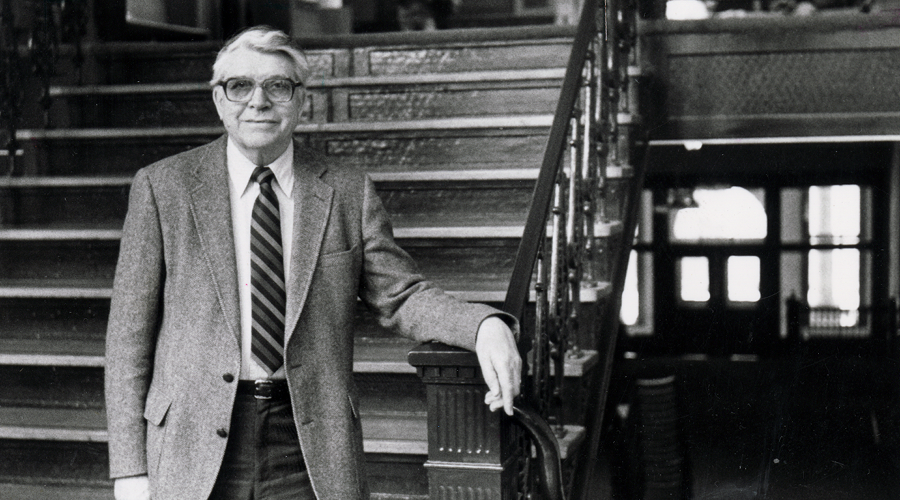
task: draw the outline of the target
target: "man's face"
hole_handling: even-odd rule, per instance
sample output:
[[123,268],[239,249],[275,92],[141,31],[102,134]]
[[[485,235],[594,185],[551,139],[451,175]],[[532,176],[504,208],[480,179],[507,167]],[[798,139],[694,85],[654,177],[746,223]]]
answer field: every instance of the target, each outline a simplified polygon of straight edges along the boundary
[[248,49],[241,48],[225,56],[222,82],[234,78],[244,78],[257,82],[248,102],[233,102],[228,99],[222,86],[216,85],[212,91],[218,114],[229,136],[243,154],[260,166],[275,160],[289,145],[295,128],[301,120],[305,95],[303,86],[295,88],[292,99],[286,102],[273,102],[260,85],[267,80],[278,79],[296,80],[295,72],[290,58],[281,54],[263,53]]

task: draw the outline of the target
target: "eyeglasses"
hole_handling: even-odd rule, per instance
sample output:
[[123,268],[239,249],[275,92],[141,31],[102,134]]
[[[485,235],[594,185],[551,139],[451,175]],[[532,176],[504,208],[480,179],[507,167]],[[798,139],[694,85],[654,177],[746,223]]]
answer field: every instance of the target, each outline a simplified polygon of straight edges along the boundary
[[[289,101],[292,99],[295,87],[302,87],[304,83],[298,82],[294,82],[287,79],[269,79],[258,85],[262,88],[269,100],[280,103]],[[234,102],[248,102],[258,84],[253,80],[244,78],[232,78],[218,84],[223,87],[227,100]]]

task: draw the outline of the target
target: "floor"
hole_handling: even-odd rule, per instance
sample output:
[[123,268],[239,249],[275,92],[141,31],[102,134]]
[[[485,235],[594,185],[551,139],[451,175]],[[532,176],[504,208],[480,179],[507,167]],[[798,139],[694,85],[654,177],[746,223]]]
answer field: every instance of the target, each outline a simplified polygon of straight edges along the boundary
[[[675,374],[680,427],[679,449],[683,451],[687,496],[696,500],[732,500],[755,499],[782,500],[893,500],[900,498],[900,401],[896,391],[900,383],[900,368],[893,362],[833,358],[762,362],[665,362],[665,371]],[[611,454],[628,455],[628,422],[636,422],[634,414],[618,422],[619,444],[611,448]],[[641,498],[628,493],[636,483],[633,477],[613,489],[615,499]],[[649,370],[646,365],[633,367],[624,384],[642,377]],[[619,479],[627,476],[627,461],[615,464],[612,469]],[[637,411],[636,403],[619,408]],[[678,495],[658,495],[654,498],[678,498]],[[659,364],[648,372],[659,374]]]

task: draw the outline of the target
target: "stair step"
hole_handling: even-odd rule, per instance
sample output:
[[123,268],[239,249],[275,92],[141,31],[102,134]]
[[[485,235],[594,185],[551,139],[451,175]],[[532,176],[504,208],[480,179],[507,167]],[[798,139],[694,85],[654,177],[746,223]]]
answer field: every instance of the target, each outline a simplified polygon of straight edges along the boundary
[[[0,439],[79,442],[108,442],[105,411],[101,409],[85,408],[41,408],[0,406]],[[364,441],[364,452],[371,453],[404,454],[427,455],[427,417],[424,412],[408,413],[401,412],[368,414],[361,410]]]
[[[55,486],[45,485],[21,484],[6,484],[0,483],[0,497],[4,500],[62,499],[69,500],[114,500],[112,485],[105,487],[94,487],[64,484]],[[428,500],[428,495],[403,494],[372,492],[370,496],[371,500]]]
[[[363,35],[353,35],[336,39],[302,41],[311,71],[310,82],[333,77],[449,73],[539,69],[564,67],[571,47],[573,32],[538,33],[534,28],[524,31],[493,28],[481,31],[480,37],[472,37],[479,30],[446,30],[426,34],[418,33]],[[106,44],[87,47],[87,52],[100,57],[107,70],[106,81],[121,83],[202,81],[208,78],[218,47],[210,43]]]
[[[108,442],[105,412],[99,409],[0,407],[0,439],[78,442]],[[364,441],[364,452],[369,453],[411,455],[427,455],[427,415],[423,412],[390,412],[366,413],[363,409],[361,413]],[[559,437],[561,458],[565,460],[584,438],[584,428],[566,425],[564,436]]]
[[[54,340],[26,338],[0,338],[0,365],[33,366],[56,367],[60,366],[83,367],[104,367],[105,340],[82,339]],[[354,351],[354,373],[415,373],[415,369],[407,363],[407,353],[419,343],[401,338],[392,339],[374,339],[365,338],[356,340]]]
[[[521,70],[473,71],[450,73],[435,73],[403,74],[368,76],[311,78],[305,86],[310,89],[380,86],[398,86],[457,83],[530,81],[539,80],[563,80],[565,72],[565,68],[536,68]],[[104,85],[53,85],[49,87],[49,96],[54,98],[85,96],[133,95],[156,94],[206,93],[212,91],[208,82],[192,82],[112,84]]]
[[[23,338],[0,338],[0,366],[66,367],[101,368],[105,366],[105,341],[101,339],[45,339]],[[416,369],[407,362],[407,355],[419,342],[398,337],[392,338],[359,338],[355,339],[353,369],[356,374],[416,374]],[[565,377],[581,377],[597,363],[597,351],[583,351],[580,356],[566,359]]]
[[7,500],[63,499],[68,500],[114,500],[113,487],[103,487],[72,485],[67,484],[61,485],[12,484],[0,484],[0,498]]
[[[521,238],[525,227],[519,225],[506,225],[502,226],[478,225],[426,226],[427,221],[417,224],[409,218],[394,221],[394,237],[399,240],[406,239],[512,239]],[[87,241],[91,240],[104,241],[117,241],[121,239],[122,229],[87,227],[59,227],[55,225],[48,227],[5,227],[0,224],[0,241]],[[609,223],[597,222],[593,232],[596,237],[606,237],[621,232],[621,221]],[[548,227],[548,238],[552,233],[552,228]]]
[[104,367],[105,342],[101,340],[73,340],[15,339],[0,339],[0,365],[37,366],[56,367],[60,366],[79,367]]
[[[59,299],[110,299],[112,294],[112,285],[110,281],[87,280],[47,280],[42,282],[38,280],[0,280],[0,298],[27,299],[36,298]],[[489,281],[458,283],[456,287],[444,279],[445,283],[438,282],[449,294],[470,302],[502,303],[506,294],[506,281]],[[586,286],[581,293],[581,302],[596,302],[605,298],[609,292],[609,284],[604,281],[594,286]],[[530,300],[534,300],[534,292],[531,292]]]
[[[539,167],[550,127],[515,126],[522,122],[501,124],[498,120],[487,119],[482,122],[475,120],[473,124],[493,122],[497,127],[444,129],[424,128],[415,125],[438,125],[423,120],[410,122],[396,130],[381,130],[370,124],[327,124],[330,129],[313,130],[296,135],[297,139],[333,158],[340,163],[360,168],[370,173],[516,169]],[[155,161],[207,143],[223,131],[218,126],[204,129],[181,130],[189,135],[168,135],[172,129],[152,129],[159,137],[146,137],[131,129],[126,131],[131,137],[116,137],[114,129],[45,134],[54,138],[44,141],[24,141],[25,160],[43,164],[45,175],[115,175],[130,174]],[[190,135],[204,131],[208,135]],[[65,138],[67,133],[78,137]],[[458,122],[463,127],[469,124]]]
[[0,439],[38,440],[51,441],[108,442],[105,411],[101,409],[91,408],[39,408],[2,406],[0,410]]
[[[431,131],[521,128],[548,128],[552,125],[553,117],[549,113],[536,115],[506,116],[489,116],[473,118],[442,118],[415,120],[398,120],[386,122],[346,122],[324,123],[301,123],[294,131],[299,134],[325,133],[412,131]],[[130,128],[77,128],[55,129],[22,129],[16,131],[16,138],[22,141],[55,140],[147,139],[171,137],[215,137],[224,133],[224,128],[220,126],[189,126],[183,127]]]
[[[538,70],[359,77],[340,78],[334,81],[314,78],[310,80],[311,91],[307,95],[307,120],[316,123],[339,122],[367,122],[494,115],[522,115],[553,112],[558,99],[563,73],[561,69]],[[51,121],[63,126],[92,127],[156,127],[170,125],[218,125],[219,121],[207,83],[150,84],[76,87],[58,87],[50,91],[65,100],[61,105],[71,116],[59,113]]]
[[107,241],[117,241],[121,239],[122,233],[121,229],[91,227],[42,227],[38,226],[30,227],[5,227],[0,224],[0,241],[84,241],[88,240]]
[[89,279],[73,280],[21,280],[0,279],[0,299],[8,298],[15,299],[46,298],[73,299],[110,299],[112,294],[112,282],[108,280],[93,280]]
[[[462,184],[492,182],[534,182],[540,173],[538,168],[519,168],[518,169],[474,170],[453,170],[374,172],[369,175],[376,184],[400,185],[430,183],[453,184]],[[85,176],[38,176],[0,177],[0,188],[81,188],[104,187],[130,187],[134,178],[130,175],[87,175]]]

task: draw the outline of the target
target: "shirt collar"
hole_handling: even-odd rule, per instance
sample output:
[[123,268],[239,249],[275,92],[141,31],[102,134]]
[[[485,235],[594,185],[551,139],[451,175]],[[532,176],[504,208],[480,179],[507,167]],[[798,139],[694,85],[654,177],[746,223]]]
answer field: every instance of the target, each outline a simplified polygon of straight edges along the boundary
[[[241,194],[245,193],[251,182],[251,175],[257,166],[244,156],[229,136],[227,141],[226,160],[228,172],[234,186],[238,188]],[[285,151],[275,160],[267,166],[272,170],[281,189],[287,196],[291,196],[293,185],[293,158],[294,146],[292,140]]]

